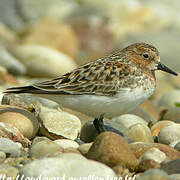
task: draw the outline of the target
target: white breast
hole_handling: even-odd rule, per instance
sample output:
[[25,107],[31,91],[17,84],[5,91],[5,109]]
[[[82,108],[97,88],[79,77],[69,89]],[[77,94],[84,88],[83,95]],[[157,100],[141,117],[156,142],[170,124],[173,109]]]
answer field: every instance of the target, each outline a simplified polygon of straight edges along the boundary
[[49,95],[45,97],[52,100],[53,100],[61,104],[65,107],[78,111],[93,117],[98,117],[102,114],[105,114],[105,117],[109,117],[108,118],[117,116],[126,113],[131,110],[133,109],[151,96],[154,90],[154,87],[150,87],[146,89],[143,88],[143,87],[139,87],[132,90],[128,88],[120,91],[116,95],[112,97],[95,95]]

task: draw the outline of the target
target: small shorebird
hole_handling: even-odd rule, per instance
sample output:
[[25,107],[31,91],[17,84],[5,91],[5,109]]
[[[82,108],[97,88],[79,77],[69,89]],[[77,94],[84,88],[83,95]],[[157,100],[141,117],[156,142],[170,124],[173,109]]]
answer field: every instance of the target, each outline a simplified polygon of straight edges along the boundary
[[56,101],[64,106],[91,116],[98,117],[103,114],[107,117],[114,117],[126,113],[134,108],[150,97],[153,93],[156,87],[155,70],[161,70],[174,75],[178,74],[167,67],[160,62],[160,56],[158,51],[154,46],[144,43],[135,43],[123,49],[81,66],[72,71],[65,74],[55,79],[33,84],[29,86],[17,87],[10,88],[4,93],[30,93]]

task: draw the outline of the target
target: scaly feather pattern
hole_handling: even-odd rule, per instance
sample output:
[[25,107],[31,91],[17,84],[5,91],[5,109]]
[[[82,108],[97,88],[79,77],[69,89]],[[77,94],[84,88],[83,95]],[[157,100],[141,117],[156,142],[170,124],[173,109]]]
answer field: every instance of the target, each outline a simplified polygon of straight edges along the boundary
[[132,88],[137,85],[137,81],[141,79],[142,71],[138,71],[134,63],[126,62],[122,60],[127,59],[126,54],[121,54],[121,57],[117,56],[115,54],[105,57],[93,62],[91,62],[76,69],[75,70],[60,77],[52,80],[40,83],[37,83],[33,85],[35,88],[50,92],[54,91],[61,94],[72,94],[76,95],[81,94],[93,94],[111,96],[115,95],[121,89],[129,87]]

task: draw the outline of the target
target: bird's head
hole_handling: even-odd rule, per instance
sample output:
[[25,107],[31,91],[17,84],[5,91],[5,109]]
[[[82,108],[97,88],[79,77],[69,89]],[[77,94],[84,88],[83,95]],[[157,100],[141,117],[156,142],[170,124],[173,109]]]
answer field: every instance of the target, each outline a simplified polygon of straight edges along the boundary
[[136,63],[141,67],[153,72],[157,70],[161,70],[174,75],[178,75],[178,74],[160,62],[160,56],[158,51],[154,46],[144,43],[135,43],[123,49],[122,51],[127,51],[129,55],[131,60],[132,60]]

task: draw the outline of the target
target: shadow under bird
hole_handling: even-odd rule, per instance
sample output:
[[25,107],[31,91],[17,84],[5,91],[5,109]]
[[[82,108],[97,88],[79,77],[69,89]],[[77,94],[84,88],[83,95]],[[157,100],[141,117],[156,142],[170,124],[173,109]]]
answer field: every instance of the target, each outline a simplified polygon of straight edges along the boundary
[[144,43],[135,43],[123,49],[110,54],[109,55],[96,60],[81,66],[57,78],[23,87],[13,87],[6,90],[5,93],[29,93],[55,101],[61,104],[65,107],[81,112],[90,116],[97,117],[103,114],[108,118],[114,117],[122,114],[127,113],[150,97],[153,93],[156,87],[156,83],[155,70],[161,70],[174,75],[178,74],[160,62],[160,56],[158,51],[154,46]]

